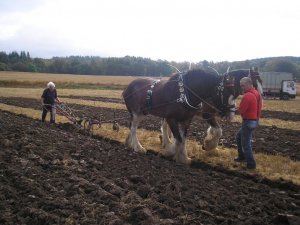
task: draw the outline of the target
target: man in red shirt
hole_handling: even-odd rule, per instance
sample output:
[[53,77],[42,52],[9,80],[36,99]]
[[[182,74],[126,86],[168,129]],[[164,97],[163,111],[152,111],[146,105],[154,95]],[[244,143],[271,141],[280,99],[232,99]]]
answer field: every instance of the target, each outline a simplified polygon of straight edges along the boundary
[[251,142],[252,136],[252,131],[258,127],[262,109],[262,97],[258,91],[256,91],[252,84],[252,80],[248,77],[245,77],[240,80],[240,84],[242,91],[244,94],[242,99],[238,110],[240,113],[243,120],[242,125],[237,134],[236,137],[238,152],[238,157],[234,159],[237,162],[246,162],[247,164],[246,169],[256,169],[256,162],[253,155]]

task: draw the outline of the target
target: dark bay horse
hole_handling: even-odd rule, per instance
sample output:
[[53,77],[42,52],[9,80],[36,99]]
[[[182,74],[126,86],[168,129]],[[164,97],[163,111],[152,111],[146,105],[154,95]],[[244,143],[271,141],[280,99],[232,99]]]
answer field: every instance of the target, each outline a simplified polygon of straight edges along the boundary
[[204,112],[202,116],[211,126],[208,131],[206,145],[209,146],[215,146],[221,135],[221,129],[216,120],[217,115],[230,119],[234,116],[235,102],[234,86],[229,80],[227,75],[219,76],[210,71],[200,70],[191,70],[185,73],[179,73],[172,76],[167,80],[162,81],[145,78],[136,79],[130,83],[123,93],[123,97],[127,108],[131,116],[130,132],[126,140],[127,145],[136,151],[143,152],[147,152],[140,143],[137,136],[137,130],[139,123],[145,115],[149,114],[160,117],[165,119],[175,139],[175,143],[167,143],[162,154],[168,157],[174,157],[177,162],[188,164],[190,163],[190,159],[187,154],[185,143],[188,129],[192,119],[201,106]]
[[262,81],[257,70],[257,68],[251,68],[249,69],[241,69],[229,71],[224,74],[224,76],[227,76],[230,81],[234,84],[235,90],[235,98],[242,94],[240,84],[240,80],[244,77],[250,77],[252,81],[253,85],[258,92],[260,92],[260,94],[263,94],[262,83]]
[[[222,75],[227,78],[225,84],[227,87],[231,86],[234,91],[234,99],[243,94],[240,87],[240,80],[244,77],[251,77],[253,85],[262,95],[262,81],[257,70],[258,69],[251,68],[249,69],[241,69],[228,71]],[[211,116],[210,113],[213,113],[214,110],[204,103],[202,107],[198,110],[197,115],[201,115],[204,119],[208,119],[210,126],[207,131],[207,135],[204,140],[203,146],[202,148],[206,150],[211,150],[216,148],[222,133],[222,129],[215,129],[219,127],[214,117]],[[163,148],[173,142],[171,141],[173,136],[167,123],[166,120],[163,120],[161,128],[161,141]]]

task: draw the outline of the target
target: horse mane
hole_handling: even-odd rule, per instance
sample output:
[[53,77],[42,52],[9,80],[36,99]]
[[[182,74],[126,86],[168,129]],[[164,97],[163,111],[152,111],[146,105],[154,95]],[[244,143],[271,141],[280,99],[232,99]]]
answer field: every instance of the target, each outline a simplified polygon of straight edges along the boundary
[[244,76],[249,74],[249,69],[237,69],[235,70],[229,71],[228,74],[231,75],[235,76],[236,78],[240,78],[244,77]]
[[169,79],[169,81],[174,81],[178,80],[178,76],[181,74],[185,76],[202,76],[208,78],[212,78],[216,80],[219,80],[221,76],[220,76],[214,72],[210,71],[211,70],[199,69],[194,69],[181,73],[176,73],[171,75]]

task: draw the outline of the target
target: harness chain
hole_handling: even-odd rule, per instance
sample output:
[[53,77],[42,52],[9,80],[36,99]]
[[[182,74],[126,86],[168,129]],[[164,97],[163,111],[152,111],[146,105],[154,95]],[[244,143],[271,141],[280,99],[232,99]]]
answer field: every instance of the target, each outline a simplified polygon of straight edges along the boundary
[[188,86],[184,84],[183,73],[179,73],[178,85],[179,87],[180,96],[177,100],[177,102],[184,103],[185,103],[190,107],[194,109],[200,109],[201,106],[198,105],[197,107],[191,105],[188,100],[187,94],[184,89],[184,88]]
[[[184,83],[183,75],[187,74],[180,73],[179,76],[178,83],[180,95],[180,98],[177,99],[177,102],[185,103],[190,107],[194,109],[199,109],[200,107],[201,106],[196,107],[192,106],[189,102],[187,98],[187,94],[185,93],[184,88],[185,88],[204,103],[214,109],[218,112],[222,112],[221,111],[211,104],[209,103],[198,95],[186,85]],[[221,81],[220,86],[218,86],[218,90],[223,94],[224,87],[223,85],[223,81],[222,83]],[[223,97],[222,99],[222,105],[223,103]],[[181,87],[182,85],[182,89]]]

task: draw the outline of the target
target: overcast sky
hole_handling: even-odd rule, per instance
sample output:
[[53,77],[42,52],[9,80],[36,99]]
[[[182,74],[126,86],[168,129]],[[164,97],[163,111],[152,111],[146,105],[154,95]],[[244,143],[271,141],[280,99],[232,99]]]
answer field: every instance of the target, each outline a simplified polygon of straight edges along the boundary
[[50,58],[56,56],[82,55],[108,57],[139,56],[154,59],[159,59],[178,62],[185,61],[198,62],[203,60],[214,61],[233,61],[267,57],[284,56],[300,56],[300,0],[180,0],[0,0],[0,51],[10,52],[24,50],[30,52],[32,57]]

